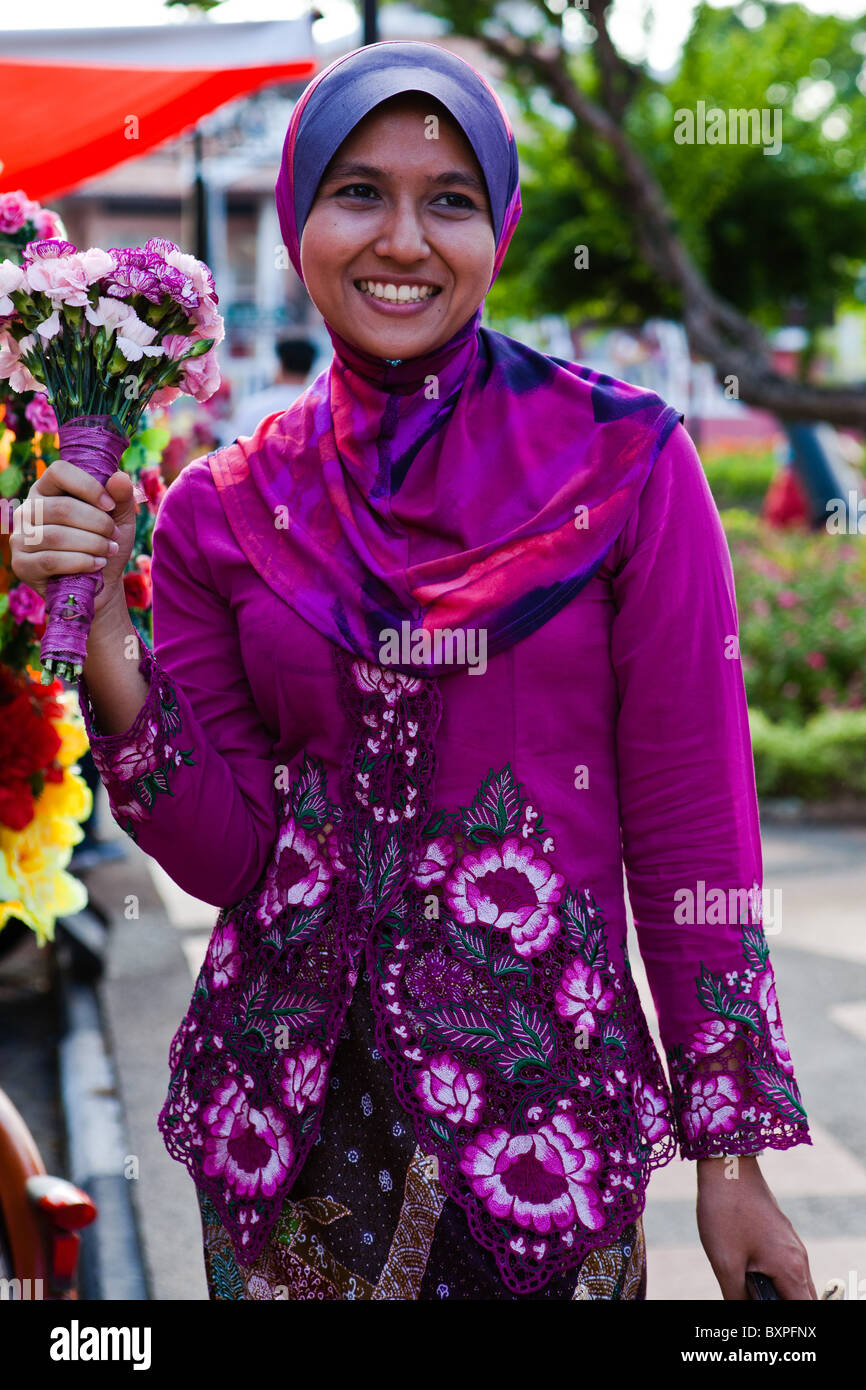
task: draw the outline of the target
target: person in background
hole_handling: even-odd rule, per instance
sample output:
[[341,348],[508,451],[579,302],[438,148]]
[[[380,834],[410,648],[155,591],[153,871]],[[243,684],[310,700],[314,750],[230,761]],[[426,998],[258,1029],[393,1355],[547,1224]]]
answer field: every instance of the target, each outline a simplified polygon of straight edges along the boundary
[[225,443],[232,442],[237,438],[251,436],[261,420],[274,412],[288,409],[306,387],[308,375],[316,356],[316,346],[308,339],[285,339],[276,343],[276,350],[280,365],[274,384],[241,400],[235,415],[225,425]]

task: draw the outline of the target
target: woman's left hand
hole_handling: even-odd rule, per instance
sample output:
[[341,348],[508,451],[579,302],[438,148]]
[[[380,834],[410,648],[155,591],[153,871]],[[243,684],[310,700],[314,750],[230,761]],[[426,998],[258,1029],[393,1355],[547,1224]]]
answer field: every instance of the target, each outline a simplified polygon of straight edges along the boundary
[[[788,1218],[783,1213],[759,1169],[756,1156],[698,1159],[697,1221],[700,1239],[720,1286],[724,1300],[728,1301],[747,1300],[749,1296],[745,1280],[747,1272],[761,1272],[770,1276],[782,1300],[817,1300],[817,1293],[810,1272],[807,1251]],[[737,1177],[731,1176],[731,1166],[735,1161]]]

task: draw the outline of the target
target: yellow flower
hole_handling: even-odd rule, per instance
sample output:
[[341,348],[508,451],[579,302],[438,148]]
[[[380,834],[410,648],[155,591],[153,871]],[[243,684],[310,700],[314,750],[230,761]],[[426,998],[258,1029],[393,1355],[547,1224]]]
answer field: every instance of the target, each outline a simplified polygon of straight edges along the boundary
[[66,690],[58,698],[66,711],[66,717],[52,722],[62,742],[57,754],[57,760],[63,767],[68,767],[77,762],[86,751],[89,745],[85,724],[78,705],[77,693],[72,690]]
[[90,788],[80,775],[66,768],[61,782],[46,782],[42,791],[35,804],[36,812],[32,825],[35,833],[44,843],[70,847],[78,843],[84,836],[80,823],[88,818],[93,808],[93,795]]
[[71,846],[47,844],[38,831],[38,821],[34,821],[20,833],[0,827],[0,928],[10,916],[18,917],[35,931],[39,946],[53,939],[56,917],[80,911],[85,907],[88,899],[84,884],[64,870],[71,855]]
[[84,837],[81,823],[91,815],[94,795],[85,781],[74,768],[88,746],[86,729],[78,704],[77,691],[69,689],[56,696],[66,712],[62,718],[52,721],[62,742],[56,760],[64,770],[61,781],[46,781],[35,803],[34,819],[20,833],[0,825],[0,930],[10,917],[18,917],[33,929],[40,946],[53,939],[56,917],[82,911],[89,898],[82,882],[66,871],[74,847]]
[[[39,946],[53,939],[56,917],[83,910],[88,900],[87,891],[81,881],[65,871],[71,857],[72,849],[84,836],[80,822],[89,816],[93,803],[92,792],[83,778],[67,769],[60,782],[47,782],[36,801],[34,818],[21,833],[0,826],[0,930],[10,916],[18,917],[34,930]],[[72,731],[70,746],[74,746],[74,727]]]

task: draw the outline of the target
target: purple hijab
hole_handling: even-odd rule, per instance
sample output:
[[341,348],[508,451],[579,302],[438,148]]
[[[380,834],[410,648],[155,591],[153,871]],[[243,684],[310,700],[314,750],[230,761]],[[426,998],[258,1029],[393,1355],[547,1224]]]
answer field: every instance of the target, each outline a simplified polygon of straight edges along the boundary
[[[374,664],[383,664],[382,632],[401,633],[404,645],[386,661],[405,675],[442,675],[437,633],[463,631],[466,658],[451,650],[448,667],[468,665],[482,631],[489,656],[526,637],[569,602],[593,576],[627,520],[665,440],[682,415],[655,394],[549,355],[481,325],[483,303],[443,347],[394,363],[357,348],[325,323],[335,351],[330,364],[288,410],[265,417],[253,434],[215,452],[209,462],[229,523],[249,562],[276,593],[330,641]],[[351,52],[324,69],[303,91],[289,124],[275,193],[282,234],[292,264],[301,278],[299,239],[324,170],[344,139],[375,106],[397,93],[420,90],[444,104],[464,131],[486,179],[496,240],[493,284],[521,213],[516,144],[506,112],[487,80],[463,59],[433,44],[390,40]],[[423,389],[431,374],[439,378],[437,399]]]

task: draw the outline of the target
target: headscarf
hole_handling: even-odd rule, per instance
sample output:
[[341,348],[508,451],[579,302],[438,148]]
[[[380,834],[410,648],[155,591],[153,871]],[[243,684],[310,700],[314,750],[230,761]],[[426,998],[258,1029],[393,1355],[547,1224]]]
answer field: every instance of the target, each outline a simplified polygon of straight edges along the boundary
[[[681,415],[653,393],[542,352],[481,324],[483,303],[445,344],[419,356],[391,362],[350,343],[325,323],[335,353],[329,365],[288,410],[265,417],[254,432],[209,456],[211,469],[233,533],[252,566],[277,594],[330,641],[374,664],[383,664],[383,633],[400,633],[399,656],[392,645],[386,663],[407,675],[443,675],[442,660],[455,668],[475,662],[482,639],[488,657],[522,639],[559,611],[592,578],[634,507],[659,451]],[[482,169],[489,195],[496,244],[492,286],[522,211],[516,145],[504,106],[484,76],[457,55],[430,43],[387,41],[353,51],[330,64],[308,85],[292,111],[275,191],[281,229],[288,255],[301,280],[300,237],[325,168],[349,133],[376,105],[400,92],[423,92],[443,103],[461,127]],[[449,654],[437,661],[438,641],[450,642]],[[436,396],[425,388],[432,375],[439,382]]]

